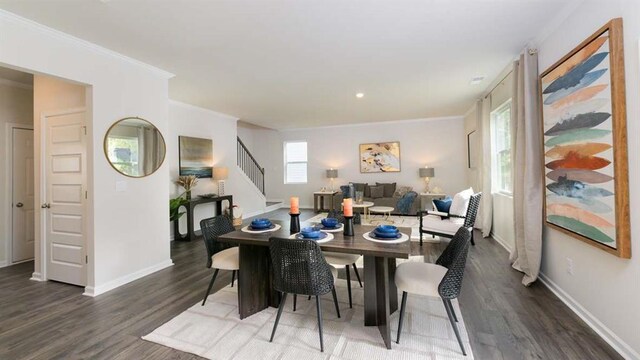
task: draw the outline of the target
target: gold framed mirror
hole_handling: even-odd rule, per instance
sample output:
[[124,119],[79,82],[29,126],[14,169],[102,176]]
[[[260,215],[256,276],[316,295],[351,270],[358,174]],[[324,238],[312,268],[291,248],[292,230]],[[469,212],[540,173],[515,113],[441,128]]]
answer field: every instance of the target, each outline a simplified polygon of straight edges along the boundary
[[128,117],[116,121],[108,130],[104,139],[104,152],[107,159],[111,166],[117,171],[123,175],[130,177],[138,178],[148,176],[154,173],[162,164],[166,155],[166,144],[161,133],[153,124],[146,120],[138,117]]

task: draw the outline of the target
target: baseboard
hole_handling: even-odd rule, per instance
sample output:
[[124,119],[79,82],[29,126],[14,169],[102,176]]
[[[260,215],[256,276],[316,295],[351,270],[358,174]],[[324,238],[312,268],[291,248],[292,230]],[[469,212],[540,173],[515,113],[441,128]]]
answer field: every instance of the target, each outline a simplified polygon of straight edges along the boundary
[[539,273],[538,279],[567,306],[610,345],[624,358],[629,360],[640,359],[640,354],[633,349],[579,303],[543,273]]
[[9,265],[8,262],[9,261],[3,260],[1,261],[0,262],[0,268],[1,268],[5,267]]
[[44,281],[44,280],[41,273],[37,272],[33,272],[31,277],[30,280],[35,281]]
[[492,238],[506,250],[510,255],[513,250],[511,247],[504,239],[492,232],[491,234],[490,234]]
[[85,291],[82,295],[94,297],[105,293],[116,288],[128,283],[146,276],[158,271],[174,265],[171,259],[166,260],[157,264],[127,275],[121,277],[98,286],[89,286],[85,287]]

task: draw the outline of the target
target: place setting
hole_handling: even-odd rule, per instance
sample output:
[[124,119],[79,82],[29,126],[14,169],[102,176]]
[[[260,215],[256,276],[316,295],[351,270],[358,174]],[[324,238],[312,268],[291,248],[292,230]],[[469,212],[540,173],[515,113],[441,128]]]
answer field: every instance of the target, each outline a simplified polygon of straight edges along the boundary
[[322,218],[319,223],[316,223],[316,227],[323,232],[330,233],[337,233],[343,231],[344,225],[339,222],[338,219],[334,218]]
[[409,235],[401,232],[399,230],[396,226],[392,225],[379,225],[372,230],[373,231],[363,233],[363,237],[367,240],[380,243],[388,243],[392,244],[397,243],[401,243],[409,240]]
[[318,243],[325,243],[334,239],[334,235],[333,234],[322,231],[320,226],[311,226],[302,228],[300,232],[292,235],[289,237],[290,239],[307,240],[312,240]]
[[240,229],[243,232],[255,234],[273,232],[279,230],[281,227],[281,225],[273,223],[267,218],[257,218],[252,220],[250,224]]

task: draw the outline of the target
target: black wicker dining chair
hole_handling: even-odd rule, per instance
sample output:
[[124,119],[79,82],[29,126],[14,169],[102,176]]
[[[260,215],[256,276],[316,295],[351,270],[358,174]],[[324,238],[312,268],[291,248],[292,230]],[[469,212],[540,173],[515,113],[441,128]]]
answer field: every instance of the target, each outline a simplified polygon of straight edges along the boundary
[[313,240],[303,240],[272,237],[269,241],[270,252],[273,274],[273,288],[282,294],[276,318],[270,339],[272,343],[286,300],[287,294],[315,296],[319,331],[320,347],[323,353],[322,307],[320,301],[320,296],[332,292],[334,302],[338,318],[340,318],[340,313],[334,283],[338,271],[326,262],[319,245]]
[[442,218],[438,212],[433,216],[433,211],[425,210],[419,211],[418,214],[420,221],[419,227],[420,239],[420,246],[422,246],[423,240],[423,234],[428,234],[434,236],[438,236],[446,238],[451,238],[458,230],[461,227],[467,228],[471,230],[471,245],[475,245],[473,233],[473,229],[482,197],[482,193],[478,192],[470,197],[469,202],[465,216],[460,216],[449,214],[447,218]]
[[399,343],[406,306],[407,297],[408,293],[441,298],[462,352],[466,357],[466,353],[457,324],[458,320],[451,301],[459,296],[461,288],[471,236],[470,229],[461,226],[435,263],[407,262],[398,266],[395,275],[395,282],[398,289],[403,292],[399,320],[397,337],[396,341]]
[[232,281],[231,286],[233,286],[234,280],[239,269],[239,256],[238,247],[226,243],[222,243],[217,240],[219,236],[235,231],[235,229],[229,217],[224,215],[220,215],[214,217],[201,220],[200,224],[207,253],[207,268],[214,268],[215,270],[211,279],[203,300],[202,305],[203,307],[211,290],[218,274],[219,270],[232,270]]

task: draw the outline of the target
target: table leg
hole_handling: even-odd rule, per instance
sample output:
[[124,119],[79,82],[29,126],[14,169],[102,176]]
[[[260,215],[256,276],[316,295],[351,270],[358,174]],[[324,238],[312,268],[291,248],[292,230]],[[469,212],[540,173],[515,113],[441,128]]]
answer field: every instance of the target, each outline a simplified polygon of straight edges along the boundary
[[[391,344],[390,323],[389,319],[391,311],[390,306],[393,301],[390,295],[391,287],[395,289],[395,285],[391,286],[390,281],[391,280],[390,265],[395,265],[395,258],[392,263],[388,258],[381,257],[364,256],[364,275],[365,279],[364,284],[364,304],[365,326],[377,326],[380,332],[386,347],[391,350]],[[395,309],[397,309],[397,289],[395,295]]]
[[318,205],[318,196],[314,194],[314,212],[317,213],[319,212]]
[[238,274],[238,303],[241,320],[270,306],[277,307],[279,302],[277,293],[272,289],[269,252],[269,248],[265,246],[239,245],[239,252],[240,270]]

